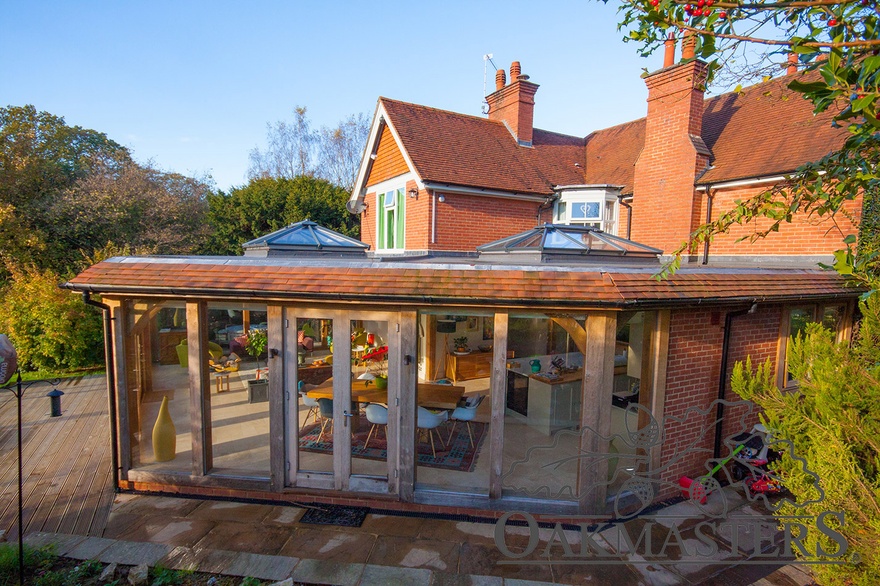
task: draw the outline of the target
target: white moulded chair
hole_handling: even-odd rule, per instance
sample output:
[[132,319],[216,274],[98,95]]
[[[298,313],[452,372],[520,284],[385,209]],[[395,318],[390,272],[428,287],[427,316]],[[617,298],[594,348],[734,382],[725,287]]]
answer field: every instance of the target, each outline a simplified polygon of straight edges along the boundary
[[465,422],[467,426],[471,447],[474,448],[474,441],[470,422],[475,418],[477,410],[480,405],[485,398],[485,395],[476,395],[467,398],[464,406],[457,407],[451,414],[450,419],[453,423],[452,429],[447,440],[447,446],[454,434],[456,426],[458,422]]
[[443,411],[440,413],[434,413],[423,407],[418,407],[417,414],[417,426],[421,434],[427,433],[432,449],[433,458],[436,458],[436,452],[433,434],[436,432],[441,443],[443,445],[442,439],[435,429],[448,419],[448,411]]
[[[371,403],[366,406],[365,413],[367,419],[372,425],[365,442],[364,448],[367,448],[371,438],[378,437],[378,430],[379,426],[387,426],[388,422],[388,412],[387,407],[379,404]],[[376,435],[372,436],[375,431]],[[386,432],[386,439],[387,437],[387,430]]]

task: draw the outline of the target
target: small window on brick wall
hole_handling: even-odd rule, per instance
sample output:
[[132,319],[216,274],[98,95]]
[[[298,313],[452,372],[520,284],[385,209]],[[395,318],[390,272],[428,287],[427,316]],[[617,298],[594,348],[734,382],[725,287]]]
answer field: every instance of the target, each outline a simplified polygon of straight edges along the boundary
[[787,308],[784,314],[780,335],[780,341],[778,385],[784,389],[798,387],[798,382],[789,371],[789,361],[788,345],[791,338],[802,336],[810,323],[818,322],[830,330],[836,332],[838,340],[844,339],[846,323],[845,319],[847,306],[841,302],[825,304],[809,305]]
[[400,250],[404,248],[404,232],[405,216],[404,209],[405,203],[404,188],[400,187],[386,192],[377,194],[378,224],[377,248],[381,250]]

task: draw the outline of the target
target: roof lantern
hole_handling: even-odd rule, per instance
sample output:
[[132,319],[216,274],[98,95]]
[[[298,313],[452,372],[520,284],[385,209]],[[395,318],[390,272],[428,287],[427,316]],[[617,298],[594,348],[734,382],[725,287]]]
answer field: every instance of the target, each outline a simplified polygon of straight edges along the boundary
[[303,220],[276,231],[243,244],[245,257],[309,256],[342,257],[365,257],[370,245],[319,225],[311,220]]
[[636,262],[642,264],[657,263],[662,250],[651,247],[586,226],[548,224],[477,247],[480,257],[487,260],[497,260],[497,255],[516,255],[518,260],[529,262],[589,262],[608,261],[612,259],[616,262]]

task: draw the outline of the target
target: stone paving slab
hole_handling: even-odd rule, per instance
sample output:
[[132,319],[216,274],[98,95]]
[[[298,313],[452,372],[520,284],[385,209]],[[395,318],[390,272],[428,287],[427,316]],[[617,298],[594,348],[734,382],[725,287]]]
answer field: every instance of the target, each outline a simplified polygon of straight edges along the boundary
[[88,537],[64,553],[65,557],[82,560],[89,559],[99,559],[101,553],[115,543],[117,540],[95,537]]
[[431,586],[503,586],[504,579],[496,576],[485,576],[456,574],[441,572],[434,572],[431,584]]
[[228,575],[257,578],[263,580],[271,580],[278,581],[289,578],[300,558],[278,556],[274,556],[246,553],[240,553],[237,557],[227,568],[224,573]]
[[123,541],[117,541],[100,554],[99,560],[104,563],[113,563],[129,565],[135,565],[146,564],[150,566],[155,566],[157,562],[165,557],[173,550],[173,546],[156,543],[135,542]]
[[380,584],[383,586],[410,586],[414,584],[431,584],[432,571],[422,568],[404,568],[398,567],[367,564],[364,568],[360,583],[364,585]]
[[176,570],[193,571],[198,568],[198,557],[191,548],[182,546],[177,546],[164,558],[158,562],[158,565]]
[[352,564],[328,562],[323,560],[304,559],[297,564],[291,576],[294,581],[312,584],[331,584],[335,586],[355,586],[359,583],[366,564]]
[[86,536],[39,532],[35,532],[24,536],[23,539],[24,544],[36,548],[51,544],[55,546],[56,553],[62,556],[86,539]]

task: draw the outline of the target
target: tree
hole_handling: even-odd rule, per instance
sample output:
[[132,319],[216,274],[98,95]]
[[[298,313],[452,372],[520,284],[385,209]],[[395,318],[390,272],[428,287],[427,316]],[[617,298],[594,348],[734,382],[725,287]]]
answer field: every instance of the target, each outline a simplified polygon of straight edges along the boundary
[[105,134],[75,126],[68,126],[63,118],[44,112],[39,112],[31,105],[21,107],[11,106],[0,108],[0,284],[10,276],[5,267],[11,263],[33,263],[45,267],[54,266],[55,248],[46,245],[52,224],[45,213],[54,198],[90,173],[97,164],[110,169],[130,161],[128,150],[108,138]]
[[[696,56],[709,62],[710,79],[733,59],[744,59],[755,49],[759,58],[752,61],[751,72],[766,73],[769,61],[784,61],[792,53],[806,73],[790,83],[789,87],[813,102],[815,112],[834,111],[834,124],[846,124],[851,134],[841,149],[819,161],[808,163],[796,170],[787,181],[739,204],[715,221],[699,228],[677,251],[667,271],[679,268],[682,254],[692,246],[709,240],[733,226],[761,218],[770,219],[769,227],[751,237],[762,237],[790,221],[795,214],[831,216],[841,212],[842,203],[862,196],[874,210],[880,187],[877,171],[880,160],[880,123],[878,119],[880,52],[877,6],[875,0],[854,0],[838,2],[823,0],[786,1],[758,0],[748,3],[706,0],[621,0],[622,21],[618,27],[628,32],[626,39],[641,43],[641,54],[650,54],[664,42],[669,32],[683,31],[694,44]],[[836,267],[844,273],[858,277],[873,269],[877,240],[870,240],[877,230],[862,233],[865,246],[858,252],[854,248],[855,238],[849,238],[837,256]]]
[[250,152],[249,179],[266,178],[283,178],[292,179],[298,176],[312,176],[319,177],[350,190],[354,184],[369,132],[369,120],[365,114],[352,115],[332,128],[325,126],[313,131],[306,107],[297,106],[294,110],[294,119],[292,123],[281,121],[267,125],[267,146],[264,151],[256,147]]
[[359,229],[357,218],[346,210],[345,205],[349,195],[347,191],[325,180],[306,176],[299,176],[293,179],[281,178],[263,178],[253,179],[245,186],[231,189],[228,194],[221,192],[208,197],[208,221],[212,231],[202,252],[210,254],[231,255],[242,254],[241,244],[303,219],[310,219],[326,227],[351,236],[357,236]]
[[82,260],[83,251],[90,252],[108,245],[129,246],[149,254],[191,254],[203,246],[209,231],[206,219],[208,206],[207,194],[211,191],[205,182],[175,173],[167,173],[149,166],[127,161],[120,165],[96,164],[89,174],[64,191],[50,203],[47,214],[50,224],[47,230],[55,248],[67,255],[62,264],[70,267]]
[[58,274],[50,270],[32,268],[22,269],[12,268],[12,280],[0,292],[0,331],[8,335],[16,348],[20,367],[24,370],[62,370],[82,368],[99,364],[103,361],[103,328],[100,313],[86,306],[81,298],[59,288],[58,284],[63,280]]
[[[794,456],[805,458],[809,470],[817,474],[825,499],[799,508],[788,504],[779,511],[780,515],[818,515],[826,511],[844,511],[845,524],[834,528],[846,537],[849,549],[843,560],[823,556],[832,561],[848,561],[855,552],[862,558],[859,565],[816,565],[811,568],[821,583],[874,585],[880,581],[880,431],[880,296],[875,295],[860,305],[863,315],[860,331],[853,345],[836,342],[834,333],[817,324],[809,324],[804,335],[789,341],[789,370],[799,383],[799,393],[782,392],[775,386],[769,361],[753,373],[750,361],[734,365],[731,388],[745,399],[753,401],[762,408],[762,421],[776,436],[792,442]],[[806,503],[815,496],[815,478],[805,474],[800,461],[789,458],[779,460],[779,472],[795,503]],[[818,533],[809,533],[804,542],[809,551],[816,552],[817,541],[825,552],[836,555],[838,547]]]

